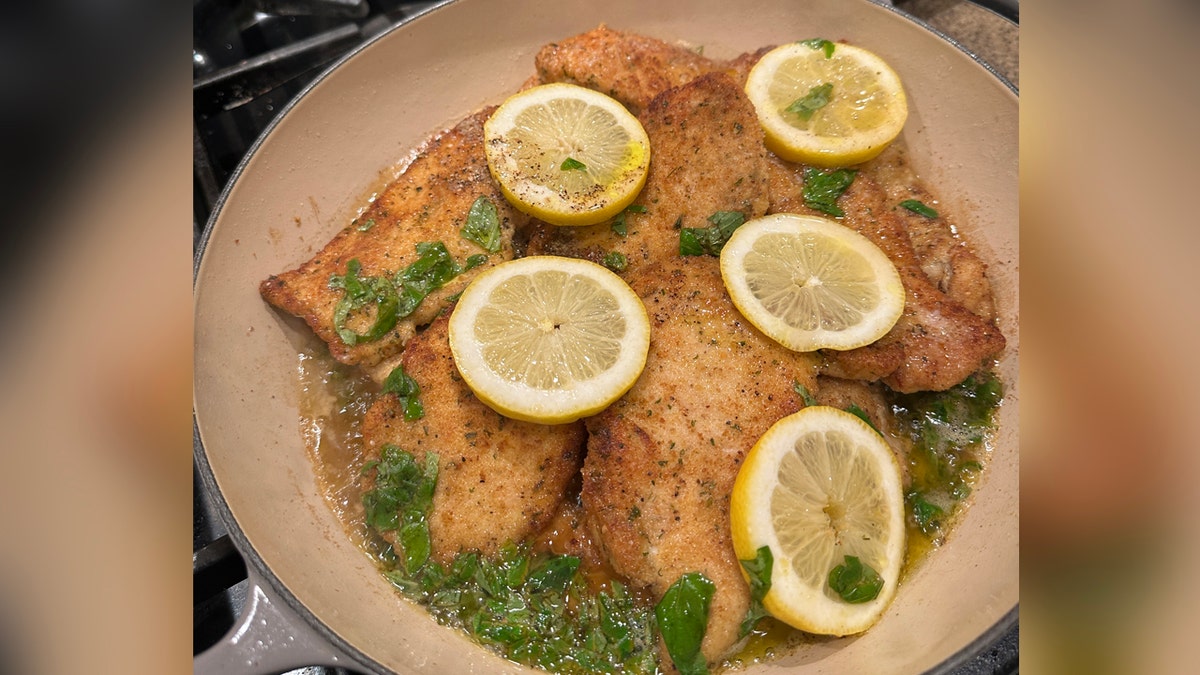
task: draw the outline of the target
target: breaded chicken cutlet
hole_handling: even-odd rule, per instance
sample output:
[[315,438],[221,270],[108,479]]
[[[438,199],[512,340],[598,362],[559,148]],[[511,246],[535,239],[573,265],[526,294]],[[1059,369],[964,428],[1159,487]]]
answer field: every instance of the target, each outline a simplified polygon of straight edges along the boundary
[[[260,284],[260,294],[273,306],[304,319],[339,362],[370,368],[399,353],[417,328],[430,322],[444,307],[446,299],[462,291],[477,272],[513,257],[513,232],[529,218],[510,206],[489,174],[483,152],[483,123],[493,110],[486,109],[470,116],[423,147],[397,180],[388,185],[364,213],[335,236],[319,253],[293,270],[271,276]],[[462,267],[470,256],[484,253],[478,245],[462,237],[460,231],[476,198],[487,197],[498,211],[502,246],[480,266],[465,272],[428,296],[410,316],[400,318],[392,329],[376,339],[348,344],[340,335],[333,315],[345,292],[330,285],[331,277],[345,274],[351,259],[361,264],[360,277],[384,276],[392,278],[420,258],[416,244],[441,242],[455,262]],[[362,334],[374,324],[377,312],[372,305],[348,317],[345,327]]]
[[633,389],[606,410],[587,420],[588,450],[583,469],[582,501],[586,521],[613,568],[634,586],[648,590],[656,600],[683,574],[700,571],[716,586],[701,651],[710,662],[721,660],[738,641],[738,630],[749,608],[750,594],[733,550],[729,516],[730,493],[740,465],[755,442],[777,420],[804,407],[796,384],[815,391],[816,355],[788,351],[746,322],[724,291],[716,258],[704,256],[681,258],[640,270],[630,284],[638,288],[651,320],[652,336],[646,367]]
[[585,258],[599,263],[613,251],[625,255],[630,273],[643,266],[678,257],[680,228],[708,228],[708,217],[720,211],[738,211],[748,220],[763,215],[768,205],[766,168],[767,154],[754,109],[738,85],[725,73],[711,73],[660,94],[648,103],[640,118],[652,145],[652,160],[646,183],[635,203],[644,210],[625,214],[626,234],[615,233],[610,222],[584,227],[559,227],[543,223],[532,224],[527,253]]
[[[394,445],[411,454],[421,464],[427,451],[438,454],[438,480],[428,518],[432,559],[447,565],[459,552],[477,551],[485,555],[495,554],[504,543],[525,541],[552,520],[569,494],[568,488],[579,473],[585,441],[583,422],[551,426],[528,423],[503,417],[479,401],[457,373],[448,343],[448,312],[408,342],[401,361],[405,371],[420,386],[420,398],[426,413],[422,419],[408,421],[396,393],[384,394],[375,401],[364,418],[362,432],[368,460],[379,458],[383,445]],[[364,493],[375,487],[375,472],[366,472],[362,482]],[[382,534],[395,545],[396,532]]]

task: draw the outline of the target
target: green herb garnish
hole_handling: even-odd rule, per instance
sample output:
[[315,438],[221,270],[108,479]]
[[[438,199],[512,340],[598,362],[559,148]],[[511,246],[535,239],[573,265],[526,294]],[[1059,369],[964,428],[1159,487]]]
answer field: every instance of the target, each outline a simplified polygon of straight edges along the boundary
[[397,275],[395,282],[400,289],[400,316],[407,316],[415,310],[428,294],[440,288],[465,270],[453,260],[443,242],[418,242],[415,247],[419,258]]
[[769,616],[762,603],[763,599],[771,588],[771,578],[773,567],[773,554],[768,546],[763,546],[756,550],[756,557],[751,560],[738,560],[748,574],[751,593],[751,604],[746,616],[741,625],[739,632],[739,638],[748,635],[762,618]]
[[474,552],[458,554],[448,566],[431,560],[429,531],[425,524],[436,484],[437,457],[428,452],[423,470],[411,455],[391,445],[384,447],[379,461],[368,463],[363,472],[376,471],[376,488],[363,495],[368,524],[382,532],[399,530],[400,557],[390,548],[380,557],[389,567],[383,575],[409,598],[426,606],[439,623],[460,628],[488,647],[517,662],[560,673],[632,673],[650,675],[658,672],[658,643],[653,612],[638,605],[621,584],[614,582],[610,590],[593,595],[579,571],[580,559],[574,556],[535,554],[525,545],[507,543],[494,558],[485,558]]
[[706,255],[719,256],[723,247],[733,232],[745,222],[745,214],[735,211],[718,211],[709,216],[707,220],[713,224],[709,227],[703,228],[682,228],[680,232],[680,242],[679,251],[680,255]]
[[793,385],[793,389],[801,398],[805,406],[814,406],[818,404],[817,400],[805,386],[798,381],[794,381]]
[[425,413],[421,402],[419,398],[420,388],[417,382],[405,372],[403,366],[398,366],[391,371],[383,383],[382,392],[396,394],[404,412],[405,421],[413,421],[423,418]]
[[972,481],[982,468],[983,442],[994,425],[993,416],[1003,397],[1001,381],[993,373],[979,372],[945,392],[926,392],[904,395],[893,394],[890,399],[899,431],[907,436],[913,446],[907,458],[911,482],[906,498],[911,521],[923,534],[936,539],[960,501],[970,494]]
[[499,252],[501,245],[501,231],[499,215],[495,205],[487,196],[480,196],[472,204],[468,212],[466,222],[460,233],[462,237],[477,244],[490,253]]
[[631,204],[615,217],[612,222],[611,228],[614,233],[622,237],[627,236],[627,214],[632,213],[645,213],[647,210],[645,206],[640,204]]
[[942,520],[946,513],[944,509],[937,505],[930,502],[920,490],[912,490],[905,494],[905,500],[914,523],[922,533],[932,536],[938,533],[942,525]]
[[807,95],[796,100],[785,108],[785,112],[796,114],[804,121],[809,121],[814,113],[829,103],[833,88],[832,83],[825,83],[811,88]]
[[400,530],[399,536],[404,552],[404,566],[410,573],[421,567],[429,556],[429,536],[426,515],[431,505],[438,472],[438,455],[426,452],[424,466],[419,465],[413,455],[389,443],[382,448],[380,460],[369,462],[363,469],[364,474],[374,471],[376,475],[375,487],[362,495],[367,524],[382,532]]
[[704,675],[708,673],[707,661],[700,651],[708,620],[710,604],[716,586],[709,580],[699,573],[689,573],[682,576],[671,585],[654,609],[662,637],[673,663],[682,675]]
[[831,171],[824,171],[807,166],[804,170],[804,183],[802,195],[806,206],[815,210],[837,217],[844,216],[844,211],[836,205],[837,200],[849,187],[857,174],[857,170],[851,169],[839,169]]
[[375,225],[376,221],[372,218],[371,218],[359,223],[356,218],[354,222],[356,226],[357,231],[364,232],[368,231]]
[[583,163],[573,158],[569,157],[564,160],[560,166],[561,171],[578,170],[585,171],[587,166]]
[[908,210],[928,218],[938,218],[937,211],[918,200],[912,199],[908,199],[899,203],[900,206]]
[[840,596],[846,603],[858,604],[874,600],[883,588],[884,581],[873,568],[863,563],[855,556],[845,555],[843,563],[833,568],[829,575],[828,581],[830,588]]
[[[335,306],[333,320],[335,330],[346,345],[350,346],[378,339],[394,328],[400,315],[400,299],[393,284],[384,277],[360,277],[361,267],[360,261],[356,258],[348,261],[346,274],[332,276],[329,282],[330,289],[343,289],[344,295]],[[376,307],[374,323],[363,333],[358,333],[346,325],[351,314],[362,310],[371,305]]]
[[803,40],[798,43],[807,46],[815,50],[823,50],[826,59],[831,58],[835,50],[835,44],[827,39],[817,38]]
[[861,419],[878,434],[883,435],[866,412],[854,402],[844,409],[850,413]]
[[617,251],[612,251],[604,256],[602,263],[605,267],[617,273],[624,271],[627,267],[628,263],[627,257],[623,254]]

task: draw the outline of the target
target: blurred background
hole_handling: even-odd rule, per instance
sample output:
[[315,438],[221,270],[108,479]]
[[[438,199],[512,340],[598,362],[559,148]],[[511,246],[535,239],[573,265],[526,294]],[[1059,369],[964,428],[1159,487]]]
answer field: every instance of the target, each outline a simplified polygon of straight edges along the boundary
[[[0,15],[0,207],[3,211],[0,298],[8,328],[0,339],[0,420],[5,438],[0,469],[0,673],[170,673],[190,670],[187,522],[192,498],[189,445],[191,248],[181,225],[189,216],[197,229],[196,186],[185,173],[195,142],[188,8],[143,0],[8,2]],[[1022,667],[1029,673],[1193,673],[1189,660],[1200,597],[1200,507],[1197,444],[1190,434],[1200,360],[1196,355],[1199,225],[1192,206],[1199,136],[1191,124],[1200,99],[1194,68],[1200,54],[1192,35],[1200,22],[1200,7],[1187,0],[1150,0],[1143,2],[1045,0],[1025,3],[1021,44],[1022,322]]]

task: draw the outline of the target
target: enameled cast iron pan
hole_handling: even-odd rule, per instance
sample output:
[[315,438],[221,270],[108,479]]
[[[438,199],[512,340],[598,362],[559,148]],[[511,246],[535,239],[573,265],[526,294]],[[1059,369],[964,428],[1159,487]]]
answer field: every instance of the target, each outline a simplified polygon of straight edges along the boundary
[[883,621],[862,636],[820,642],[754,671],[915,673],[951,669],[1012,626],[1018,602],[1018,97],[1013,87],[951,42],[894,10],[863,0],[760,0],[752,4],[712,0],[461,0],[437,6],[358,50],[313,83],[268,130],[239,169],[210,223],[195,271],[194,400],[200,470],[252,575],[246,615],[221,644],[195,659],[197,672],[274,672],[304,665],[338,665],[369,672],[519,672],[525,670],[478,647],[400,597],[346,534],[319,492],[299,428],[298,346],[308,341],[307,328],[271,309],[257,294],[260,280],[305,261],[346,224],[374,185],[422,140],[487,104],[499,103],[533,73],[533,56],[541,45],[607,24],[611,27],[703,46],[706,55],[723,59],[763,46],[817,36],[860,44],[883,56],[902,76],[911,110],[904,135],[919,173],[961,217],[961,226],[989,265],[1008,346],[1001,367],[1007,393],[991,463],[974,493],[974,504],[947,541],[907,578]]

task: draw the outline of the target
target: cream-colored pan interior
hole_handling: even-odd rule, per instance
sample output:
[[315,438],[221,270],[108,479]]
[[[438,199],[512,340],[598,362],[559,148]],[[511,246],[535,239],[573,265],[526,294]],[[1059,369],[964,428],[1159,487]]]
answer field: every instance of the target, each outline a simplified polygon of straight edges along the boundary
[[423,15],[360,51],[313,87],[275,126],[245,165],[219,211],[199,268],[195,294],[195,409],[207,464],[252,554],[341,646],[398,672],[494,672],[522,670],[482,650],[398,597],[364,554],[351,543],[318,492],[298,426],[297,345],[307,340],[307,327],[268,308],[256,291],[261,279],[306,260],[349,221],[364,195],[421,140],[486,104],[499,102],[531,75],[538,46],[601,24],[702,46],[707,56],[726,57],[769,44],[813,37],[848,40],[877,52],[892,64],[906,83],[911,109],[905,137],[919,171],[963,217],[963,227],[988,259],[1009,346],[1001,368],[1008,388],[992,463],[975,492],[975,503],[949,541],[908,578],[883,621],[861,637],[824,641],[754,671],[923,673],[950,658],[1004,618],[1018,604],[1018,287],[1017,96],[985,68],[949,43],[890,10],[859,0],[662,1],[616,0],[462,0]]

